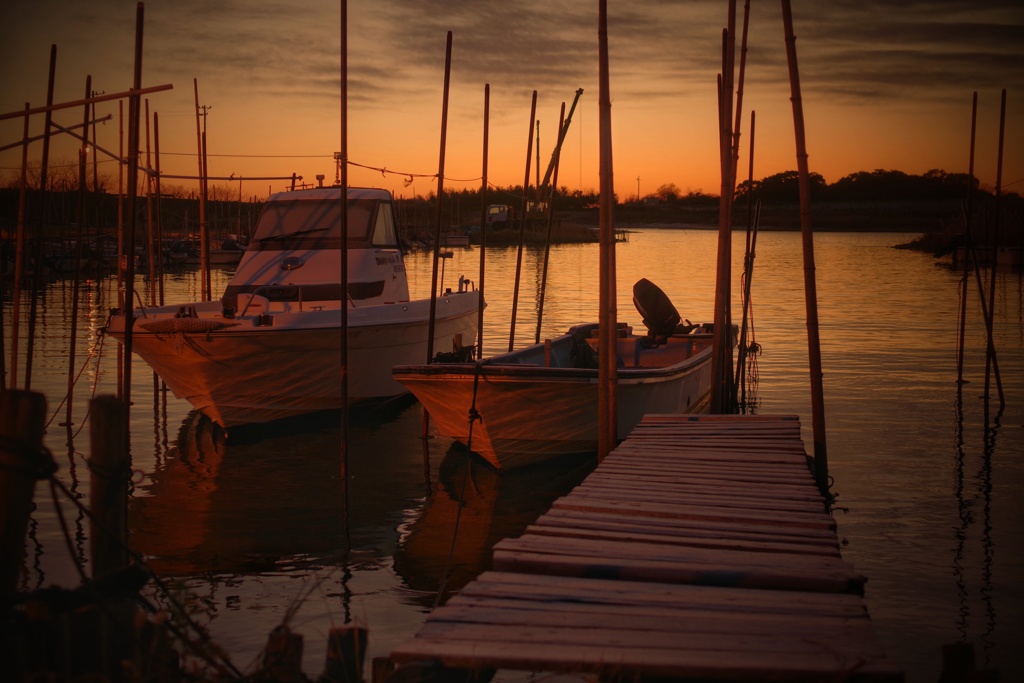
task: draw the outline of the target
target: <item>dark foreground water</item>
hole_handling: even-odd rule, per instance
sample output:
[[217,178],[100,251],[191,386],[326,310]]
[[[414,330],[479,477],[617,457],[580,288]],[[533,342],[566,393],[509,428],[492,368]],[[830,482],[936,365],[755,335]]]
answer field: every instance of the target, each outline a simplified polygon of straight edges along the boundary
[[[451,592],[489,566],[490,549],[498,539],[515,535],[588,473],[593,463],[579,458],[520,473],[497,475],[443,439],[421,440],[421,409],[407,400],[351,418],[349,526],[344,525],[337,417],[320,416],[224,435],[157,384],[147,366],[137,360],[133,370],[131,542],[240,670],[250,670],[271,629],[284,620],[305,636],[305,671],[313,676],[321,670],[330,626],[354,621],[370,629],[369,657],[384,655],[415,632],[441,591]],[[828,448],[844,557],[868,578],[866,599],[878,637],[912,682],[937,680],[943,644],[974,642],[979,665],[1003,669],[1009,679],[1024,668],[1024,497],[1024,298],[1018,273],[997,276],[996,347],[1006,405],[1000,409],[993,379],[991,400],[985,402],[985,335],[976,286],[971,280],[964,385],[958,392],[955,348],[960,274],[924,255],[891,248],[913,236],[875,233],[815,235]],[[93,278],[81,296],[73,424],[62,427],[68,367],[71,282],[51,282],[41,303],[32,388],[46,393],[53,416],[45,441],[60,465],[59,478],[88,505],[88,398],[115,392],[116,343],[99,335],[112,300],[112,278]],[[756,339],[764,349],[758,359],[758,412],[800,414],[809,452],[812,448],[801,242],[798,233],[765,233],[759,237],[752,296]],[[618,248],[619,320],[641,325],[630,299],[632,283],[644,276],[665,289],[683,316],[695,322],[711,318],[717,234],[711,231],[640,229]],[[88,523],[69,502],[62,502],[72,539],[69,550],[46,488],[39,486],[21,588],[77,584],[76,562],[88,562]],[[553,337],[574,323],[597,320],[597,246],[573,245],[552,248],[541,334]],[[506,350],[517,251],[513,248],[487,251],[485,355]],[[534,339],[542,270],[539,250],[524,254],[516,339],[522,345]],[[477,280],[479,249],[457,249],[445,265],[445,282],[453,283],[460,273]],[[168,275],[167,303],[195,299],[199,273],[188,271]],[[430,255],[407,257],[415,294],[430,290]],[[11,301],[4,300],[5,349],[10,350]],[[231,272],[214,273],[214,290],[219,292]]]

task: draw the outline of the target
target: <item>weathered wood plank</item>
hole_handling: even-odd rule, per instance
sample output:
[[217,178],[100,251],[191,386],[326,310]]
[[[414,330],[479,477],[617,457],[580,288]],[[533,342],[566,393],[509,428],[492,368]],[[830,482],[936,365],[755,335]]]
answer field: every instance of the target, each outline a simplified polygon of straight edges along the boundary
[[762,509],[769,506],[780,512],[790,511],[820,513],[824,513],[824,504],[819,500],[793,499],[779,496],[769,497],[741,495],[738,490],[734,492],[713,490],[701,492],[699,488],[687,488],[638,490],[611,486],[605,487],[582,485],[569,494],[573,500],[584,500],[588,499],[628,501],[632,500],[645,501],[652,503],[674,503],[697,504],[718,507],[732,507]]
[[863,600],[857,595],[837,593],[799,592],[617,580],[489,571],[461,590],[458,598],[501,598],[531,603],[618,605],[629,607],[657,605],[667,610],[691,608],[713,610],[723,612],[776,614],[791,618],[795,615],[810,615],[849,618],[867,618],[867,612]]
[[583,511],[566,508],[555,508],[547,512],[537,520],[535,524],[553,526],[564,525],[625,530],[634,529],[645,529],[653,533],[689,535],[705,535],[722,538],[747,538],[753,540],[773,539],[790,543],[800,543],[838,548],[838,537],[830,530],[801,527],[783,527],[760,524],[755,525],[734,520],[713,521],[704,519],[692,520],[659,517],[639,516],[635,514],[606,511]]
[[854,571],[852,566],[839,558],[806,554],[796,555],[724,549],[709,550],[702,548],[603,539],[555,538],[536,535],[526,535],[516,539],[505,539],[494,546],[494,569],[502,571],[519,571],[593,577],[692,583],[721,586],[729,585],[787,590],[846,591],[861,591],[865,579]]
[[703,506],[680,504],[652,504],[636,501],[619,501],[595,499],[585,500],[578,500],[571,497],[564,497],[553,502],[552,507],[557,508],[596,511],[632,512],[640,516],[659,517],[670,517],[680,519],[730,520],[732,521],[743,520],[753,524],[800,527],[834,530],[836,525],[835,520],[826,514],[796,513],[787,513],[735,508],[708,508]]
[[508,668],[576,673],[592,673],[607,676],[624,675],[630,678],[644,676],[680,679],[750,681],[779,680],[798,681],[845,680],[900,681],[903,675],[887,661],[847,655],[831,649],[827,643],[821,643],[817,651],[796,656],[788,652],[735,652],[729,649],[713,650],[688,649],[682,643],[666,649],[621,647],[612,645],[586,647],[535,642],[527,644],[508,639],[511,634],[503,632],[494,637],[487,637],[478,626],[467,626],[462,636],[450,633],[440,639],[417,637],[391,653],[397,663],[427,660],[441,661],[446,667],[467,669]]
[[576,526],[540,524],[528,526],[524,534],[566,538],[603,539],[631,542],[653,543],[711,549],[728,549],[761,552],[821,555],[836,557],[840,556],[838,547],[823,546],[741,538],[726,539],[705,534],[682,535],[678,534],[658,534],[650,531],[632,530],[598,529]]
[[821,495],[816,491],[798,483],[761,482],[759,486],[753,488],[737,484],[726,477],[715,478],[706,476],[666,477],[647,476],[631,478],[611,476],[603,472],[597,476],[590,475],[582,485],[592,490],[605,489],[631,491],[638,490],[651,491],[657,493],[666,492],[711,491],[734,492],[749,499],[768,500],[778,498],[792,500],[805,500],[821,504]]

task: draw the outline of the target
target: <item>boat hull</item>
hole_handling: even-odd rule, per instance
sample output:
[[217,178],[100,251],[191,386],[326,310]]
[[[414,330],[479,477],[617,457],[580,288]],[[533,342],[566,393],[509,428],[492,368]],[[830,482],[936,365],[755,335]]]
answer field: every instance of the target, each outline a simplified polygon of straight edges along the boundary
[[[445,364],[395,368],[394,376],[422,402],[439,434],[462,442],[497,468],[507,470],[527,466],[564,454],[596,452],[598,440],[598,374],[596,369],[493,364]],[[700,338],[685,338],[677,343],[686,346],[685,358],[666,367],[620,367],[617,384],[617,437],[625,438],[646,414],[698,413],[707,407],[711,382],[711,347],[709,334]],[[481,418],[473,421],[470,435],[470,406]],[[634,340],[620,340],[620,345],[627,346]]]
[[[132,349],[158,374],[177,397],[186,399],[223,428],[258,423],[342,407],[340,309],[258,314],[228,319],[221,315],[221,302],[205,302],[183,307],[171,306],[137,312],[132,331]],[[348,403],[380,400],[404,394],[408,390],[391,377],[394,364],[425,362],[429,323],[429,300],[350,309],[348,340]],[[451,294],[437,299],[434,344],[435,352],[446,352],[475,343],[479,293],[474,291]],[[107,329],[118,341],[124,343],[124,316],[114,315]],[[190,317],[173,317],[184,308]]]

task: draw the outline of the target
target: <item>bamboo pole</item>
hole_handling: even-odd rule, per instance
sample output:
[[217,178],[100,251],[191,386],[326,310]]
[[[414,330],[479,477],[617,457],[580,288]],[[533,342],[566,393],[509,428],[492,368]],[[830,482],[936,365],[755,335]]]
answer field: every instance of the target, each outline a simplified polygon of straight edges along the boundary
[[206,279],[205,266],[207,262],[205,253],[206,217],[206,197],[205,186],[204,145],[203,134],[200,122],[200,109],[198,93],[198,79],[194,77],[194,101],[197,138],[198,191],[199,208],[200,248],[200,254],[201,300],[207,300],[207,294],[205,285]]
[[752,198],[754,158],[755,126],[756,117],[755,112],[751,110],[750,127],[750,147],[748,171],[748,188],[746,200],[747,215],[746,220],[746,244],[744,254],[744,275],[742,295],[742,310],[740,335],[737,358],[735,379],[733,385],[734,396],[739,391],[743,400],[734,398],[734,402],[738,407],[746,403],[744,375],[746,366],[748,319],[750,307],[751,280],[755,255],[756,235],[756,225],[752,219]]
[[[553,179],[549,189],[548,198],[546,234],[542,270],[542,275],[538,300],[538,312],[535,337],[535,343],[540,343],[544,304],[546,293],[546,288],[553,224],[553,217],[554,201],[556,193],[560,155],[560,147],[555,148]],[[565,118],[565,102],[561,106],[559,127],[561,131]],[[538,193],[541,187],[538,183]]]
[[[127,195],[126,200],[127,223],[125,233],[127,262],[125,272],[125,320],[123,366],[123,384],[122,397],[125,414],[124,427],[126,431],[126,444],[130,442],[131,378],[134,316],[133,312],[135,288],[136,207],[138,183],[140,95],[134,93],[129,98]],[[144,22],[144,5],[139,1],[137,8],[134,75],[133,82],[135,91],[141,88],[143,32]]]
[[[125,258],[124,211],[125,162],[124,157],[124,100],[118,102],[119,106],[119,149],[118,180],[117,211],[117,281],[118,307],[123,311],[130,313],[130,306],[125,296],[124,286],[126,265]],[[117,343],[117,398],[124,398],[124,346]]]
[[433,257],[432,278],[427,346],[427,364],[431,363],[434,356],[434,342],[436,310],[436,299],[438,295],[438,269],[440,254],[440,250],[442,219],[442,206],[444,182],[448,109],[450,82],[452,41],[452,32],[448,30],[446,42],[446,53],[444,79],[439,158],[437,185],[435,228]]
[[600,177],[599,207],[600,259],[599,325],[598,460],[602,460],[617,444],[617,369],[616,358],[617,343],[616,274],[614,228],[614,189],[612,155],[611,116],[607,19],[607,0],[599,0],[599,103]]
[[993,330],[997,275],[998,269],[998,247],[1000,240],[1000,228],[1002,196],[1002,174],[1005,128],[1006,90],[1003,88],[1001,96],[996,178],[995,199],[991,262],[991,275],[989,281],[990,288],[988,313],[986,317],[987,345],[984,397],[989,398],[991,378],[994,369],[995,378],[1001,409],[1005,404],[1005,398],[996,360],[996,353]]
[[484,95],[483,130],[482,174],[481,183],[481,219],[480,230],[481,240],[478,281],[479,285],[477,347],[477,360],[482,359],[483,351],[483,342],[485,298],[485,273],[487,222],[488,211],[487,196],[488,174],[489,122],[489,84],[485,84]]
[[73,108],[89,103],[96,103],[115,100],[122,100],[134,96],[165,91],[173,89],[172,83],[163,85],[144,88],[134,88],[128,91],[87,97],[88,98],[54,104],[50,103],[43,107],[31,108],[26,108],[26,110],[0,114],[0,121],[25,116],[31,116],[42,113],[48,113],[62,109]]
[[[82,245],[86,212],[87,178],[86,174],[88,153],[87,143],[83,142],[79,151],[79,197],[73,271],[71,317],[71,327],[69,339],[66,408],[64,425],[70,428],[73,424],[73,399],[75,379],[75,372],[81,271]],[[84,112],[83,126],[87,126],[89,119],[89,104],[83,106]],[[87,75],[85,88],[87,98],[91,90],[91,75]]]
[[522,259],[524,248],[527,213],[528,192],[533,140],[533,132],[536,113],[537,91],[533,90],[531,110],[522,199],[522,209],[513,294],[513,298],[510,322],[510,333],[508,349],[509,353],[514,349],[518,302],[521,277]]
[[[146,211],[147,259],[147,266],[149,297],[150,306],[155,306],[157,302],[157,295],[155,278],[157,270],[153,214],[153,178],[151,173],[147,172],[145,177]],[[145,122],[145,150],[146,158],[145,167],[147,171],[153,167],[151,150],[150,119],[149,102],[148,98],[144,100]]]
[[341,238],[340,262],[339,268],[342,293],[340,303],[340,359],[341,424],[340,453],[345,545],[346,553],[349,545],[349,431],[348,410],[349,380],[348,373],[349,359],[348,336],[349,319],[348,312],[348,227],[348,201],[347,197],[348,179],[348,109],[347,86],[348,81],[347,56],[348,45],[347,14],[347,0],[341,0],[339,68],[340,82],[339,162],[338,176],[340,187],[340,203],[339,211]]
[[731,399],[733,395],[731,387],[733,371],[732,362],[731,297],[732,207],[735,184],[733,169],[733,100],[736,4],[734,0],[729,0],[727,28],[723,31],[722,58],[723,69],[719,89],[719,120],[721,180],[719,216],[719,239],[718,243],[713,338],[712,381],[710,407],[712,413],[734,413]]
[[[43,263],[43,243],[48,203],[46,199],[49,152],[51,135],[52,111],[48,108],[45,114],[44,135],[40,174],[40,212],[36,230],[35,259],[33,273],[28,326],[28,336],[26,348],[25,389],[31,391],[31,376],[32,370],[36,319],[38,310],[39,293],[41,288]],[[51,45],[47,94],[47,106],[52,105],[55,80],[56,58],[57,52],[56,45]]]
[[202,214],[201,231],[201,265],[203,276],[203,288],[204,292],[203,301],[212,300],[210,254],[210,223],[208,213],[209,208],[208,181],[207,135],[205,129],[201,135],[202,175],[201,181],[204,210]]
[[26,101],[25,108],[21,172],[19,192],[14,278],[12,298],[11,355],[10,388],[17,388],[19,346],[21,314],[21,292],[24,275],[23,271],[25,260],[25,209],[27,190],[27,179],[29,120],[28,112],[31,105]]
[[153,119],[155,171],[153,175],[155,186],[155,205],[157,245],[156,256],[156,282],[158,290],[159,304],[164,305],[163,250],[162,216],[161,207],[161,175],[160,144],[158,114],[154,112]]
[[824,413],[823,383],[816,290],[813,238],[810,215],[808,157],[806,149],[803,111],[790,1],[782,0],[783,17],[788,65],[789,69],[798,167],[800,195],[800,214],[803,243],[803,255],[811,392],[812,423],[814,447],[815,477],[819,489],[828,498],[829,482]]
[[964,382],[963,375],[963,369],[966,321],[966,310],[968,283],[970,268],[970,264],[973,259],[973,246],[972,229],[974,170],[977,116],[977,90],[972,96],[972,113],[969,152],[969,167],[965,214],[965,236],[963,248],[963,271],[960,286],[960,304],[957,358],[957,368],[958,372],[957,383],[961,387]]

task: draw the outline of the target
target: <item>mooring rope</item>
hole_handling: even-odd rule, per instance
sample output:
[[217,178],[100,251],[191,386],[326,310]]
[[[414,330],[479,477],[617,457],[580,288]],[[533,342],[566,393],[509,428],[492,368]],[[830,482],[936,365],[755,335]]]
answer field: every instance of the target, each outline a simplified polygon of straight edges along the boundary
[[471,467],[472,451],[471,452],[474,422],[482,419],[476,407],[481,367],[487,361],[477,361],[474,365],[474,374],[472,400],[468,415],[469,425],[466,447],[466,464],[459,497],[459,503],[453,528],[452,537],[444,571],[435,598],[432,610],[438,607],[444,593],[444,589],[448,580],[452,565],[462,511],[464,506],[466,489]]

